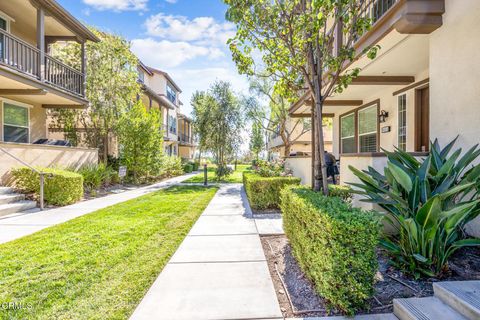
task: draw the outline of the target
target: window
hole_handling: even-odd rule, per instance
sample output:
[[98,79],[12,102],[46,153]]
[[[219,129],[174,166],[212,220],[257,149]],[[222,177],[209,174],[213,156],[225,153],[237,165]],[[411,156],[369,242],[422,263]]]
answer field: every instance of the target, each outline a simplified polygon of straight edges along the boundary
[[377,104],[369,107],[362,109],[358,111],[358,138],[359,152],[377,152],[377,135],[378,113],[378,109]]
[[341,153],[356,153],[355,136],[355,112],[347,115],[340,118],[341,124]]
[[406,151],[406,95],[404,94],[405,95],[398,96],[398,148],[404,151]]
[[168,120],[168,129],[170,133],[176,134],[177,124],[176,118],[173,116],[169,115]]
[[176,92],[169,83],[168,85],[167,83],[166,90],[167,94],[167,98],[173,103],[175,104],[176,102]]
[[340,149],[342,154],[352,153],[377,152],[378,150],[378,141],[379,137],[378,132],[378,102],[374,102],[365,107],[360,108],[353,111],[340,117]]
[[3,140],[6,142],[29,143],[29,111],[27,107],[18,106],[11,103],[4,102],[3,107]]
[[143,72],[139,70],[138,73],[138,80],[142,83],[144,83],[144,78],[145,76]]

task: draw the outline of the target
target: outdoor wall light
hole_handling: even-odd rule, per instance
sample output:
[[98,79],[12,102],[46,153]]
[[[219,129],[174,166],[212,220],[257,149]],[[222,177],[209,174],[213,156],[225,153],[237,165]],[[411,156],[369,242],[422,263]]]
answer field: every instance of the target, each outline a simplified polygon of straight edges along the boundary
[[389,113],[384,110],[381,110],[379,116],[379,122],[382,123],[386,122],[387,117],[388,119]]

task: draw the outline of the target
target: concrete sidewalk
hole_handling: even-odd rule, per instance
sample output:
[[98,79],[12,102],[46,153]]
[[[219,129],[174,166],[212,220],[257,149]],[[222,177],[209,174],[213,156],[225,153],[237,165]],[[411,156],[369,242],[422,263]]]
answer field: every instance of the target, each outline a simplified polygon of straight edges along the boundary
[[222,186],[193,227],[190,232],[145,296],[131,317],[132,320],[162,319],[283,319],[261,244],[257,229],[240,184],[230,184]]
[[25,214],[0,219],[0,244],[17,239],[36,232],[48,227],[61,223],[106,207],[120,203],[179,183],[189,178],[197,173],[193,173],[173,178],[148,186],[91,200],[84,201],[68,206]]

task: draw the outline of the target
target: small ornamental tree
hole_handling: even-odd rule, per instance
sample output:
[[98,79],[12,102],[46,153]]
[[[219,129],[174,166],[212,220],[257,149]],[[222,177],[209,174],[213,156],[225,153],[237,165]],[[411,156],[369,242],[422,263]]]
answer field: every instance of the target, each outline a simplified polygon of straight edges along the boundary
[[[274,91],[274,83],[271,78],[265,76],[250,78],[250,92],[257,97],[249,97],[245,99],[243,103],[248,117],[262,126],[263,129],[271,135],[274,134],[280,137],[284,146],[284,156],[289,156],[292,144],[299,139],[302,135],[310,130],[303,119],[293,119],[288,116],[289,105],[288,100]],[[268,106],[262,105],[258,100],[267,100]]]
[[262,126],[258,121],[254,121],[252,125],[252,130],[251,132],[249,148],[252,153],[255,157],[257,161],[259,157],[259,153],[263,150],[264,146],[264,138]]
[[147,112],[144,105],[139,101],[127,110],[120,119],[117,127],[118,137],[120,142],[121,156],[122,160],[127,167],[135,182],[156,177],[160,174],[162,164],[163,132],[159,129],[161,124],[161,117],[160,113],[156,108]]
[[[314,128],[322,128],[322,113],[325,100],[334,93],[343,91],[359,73],[359,68],[345,69],[345,66],[357,58],[357,53],[354,47],[355,41],[370,28],[372,21],[364,13],[365,2],[360,0],[290,0],[282,1],[260,0],[223,0],[229,7],[227,11],[227,19],[236,24],[237,30],[235,37],[229,40],[229,46],[240,73],[251,75],[255,75],[258,61],[255,60],[253,54],[259,51],[262,55],[262,69],[277,80],[275,87],[276,91],[283,96],[294,98],[291,92],[301,92],[308,89],[312,96],[314,104],[313,111],[315,122]],[[316,144],[314,158],[314,189],[318,191],[323,188],[323,193],[328,194],[326,176],[326,167],[323,163],[324,145],[323,130],[315,130],[315,138]],[[378,47],[370,47],[364,51],[371,59],[375,57]]]
[[[130,43],[120,36],[90,28],[91,30],[101,41],[97,43],[93,42],[86,42],[87,72],[86,94],[90,104],[86,110],[60,110],[49,113],[52,117],[52,128],[63,129],[67,138],[72,140],[73,144],[80,144],[99,149],[99,157],[106,163],[109,147],[109,137],[115,133],[117,123],[123,114],[136,98],[140,91],[140,86],[137,82],[138,75],[136,67],[139,61],[130,50]],[[52,47],[52,55],[80,71],[80,44],[70,43],[67,45],[57,44]]]
[[196,92],[192,99],[194,123],[199,140],[200,147],[204,150],[212,153],[217,165],[216,177],[219,179],[230,173],[227,169],[227,159],[235,155],[241,144],[242,140],[240,134],[243,128],[243,118],[241,110],[241,106],[238,98],[231,89],[231,84],[223,81],[219,81],[212,84],[207,92]]

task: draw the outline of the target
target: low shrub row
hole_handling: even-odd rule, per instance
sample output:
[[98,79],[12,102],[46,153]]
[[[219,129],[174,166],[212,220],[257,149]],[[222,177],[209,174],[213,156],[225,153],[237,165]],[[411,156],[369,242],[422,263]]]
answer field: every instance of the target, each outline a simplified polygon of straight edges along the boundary
[[[73,172],[59,169],[47,168],[37,168],[39,171],[47,173],[44,185],[44,200],[49,204],[62,206],[74,203],[80,200],[83,196],[83,175]],[[40,193],[40,183],[39,174],[26,167],[13,169],[11,172],[14,186],[19,189],[28,193],[34,193],[38,198]]]
[[[379,216],[373,212],[367,212],[357,208],[353,208],[339,197],[326,197],[305,187],[286,187],[281,192],[281,207],[285,232],[291,245],[293,253],[303,271],[314,284],[318,294],[325,298],[329,309],[336,309],[353,316],[354,311],[359,308],[365,307],[365,300],[371,297],[374,291],[374,277],[377,269],[376,248],[379,240],[380,232]],[[338,194],[344,198],[344,190],[336,187],[331,190],[332,194]]]
[[193,165],[191,163],[187,163],[183,165],[183,171],[186,173],[191,173],[193,170]]
[[249,172],[243,172],[243,181],[249,202],[252,208],[257,210],[268,209],[279,209],[279,204],[280,192],[286,185],[299,185],[301,181],[301,178],[283,176],[271,177],[263,177],[257,174]]
[[119,183],[120,179],[117,171],[110,167],[109,167],[102,163],[98,164],[93,164],[82,166],[81,168],[74,170],[69,171],[75,171],[83,176],[83,186],[86,191],[91,192],[98,189],[103,186],[107,186],[113,184]]

